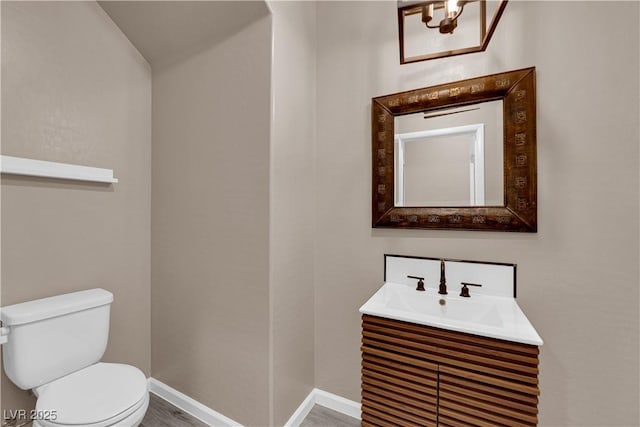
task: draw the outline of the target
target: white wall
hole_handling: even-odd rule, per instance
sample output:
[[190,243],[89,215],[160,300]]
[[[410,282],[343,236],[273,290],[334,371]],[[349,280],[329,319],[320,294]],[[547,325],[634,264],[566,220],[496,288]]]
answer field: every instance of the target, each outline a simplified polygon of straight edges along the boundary
[[[358,401],[360,384],[360,324],[358,308],[383,282],[383,253],[509,262],[518,263],[518,302],[546,342],[541,351],[541,382],[540,425],[607,426],[638,425],[639,270],[639,183],[638,85],[639,65],[638,2],[510,2],[486,52],[399,66],[394,2],[322,2],[318,4],[316,195],[317,214],[315,268],[315,378],[317,387]],[[537,67],[539,198],[539,232],[534,234],[445,231],[372,230],[370,226],[371,173],[370,168],[370,97],[529,66]],[[616,9],[616,24],[602,31],[602,19]]]
[[[109,342],[104,361],[134,364],[148,375],[150,371],[150,296],[151,70],[146,62],[97,4],[89,2],[12,2],[2,1],[2,154],[113,169],[120,183],[109,185],[2,175],[2,306],[94,287],[101,287],[114,293]],[[18,389],[2,373],[2,409],[30,408],[36,400],[26,392]]]
[[272,425],[282,426],[314,387],[314,314],[313,305],[314,291],[313,280],[315,205],[314,178],[315,116],[315,67],[316,63],[315,14],[315,2],[270,2],[273,15],[272,114],[270,172],[270,292],[272,364],[271,371]]

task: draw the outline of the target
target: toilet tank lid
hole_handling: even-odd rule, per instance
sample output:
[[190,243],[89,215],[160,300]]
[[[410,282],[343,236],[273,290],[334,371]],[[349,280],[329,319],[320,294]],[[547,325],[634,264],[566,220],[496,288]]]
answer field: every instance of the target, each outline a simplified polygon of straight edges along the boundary
[[3,322],[3,326],[14,326],[47,319],[109,304],[113,301],[113,294],[103,289],[97,288],[35,300],[8,306],[0,308],[0,318]]

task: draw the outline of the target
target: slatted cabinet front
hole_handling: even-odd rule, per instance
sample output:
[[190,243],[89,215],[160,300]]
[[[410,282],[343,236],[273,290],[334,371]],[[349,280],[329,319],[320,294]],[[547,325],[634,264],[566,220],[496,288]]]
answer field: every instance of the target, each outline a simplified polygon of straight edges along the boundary
[[393,426],[440,426],[447,427],[468,426],[487,427],[492,426],[521,427],[537,425],[538,385],[538,347],[471,335],[367,315],[363,315],[362,344],[362,426]]

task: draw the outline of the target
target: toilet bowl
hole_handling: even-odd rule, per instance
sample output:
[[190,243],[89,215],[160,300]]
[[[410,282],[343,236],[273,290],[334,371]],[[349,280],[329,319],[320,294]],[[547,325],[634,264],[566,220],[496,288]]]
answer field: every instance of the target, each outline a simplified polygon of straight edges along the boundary
[[33,427],[137,427],[141,422],[149,405],[149,395],[146,377],[139,369],[130,365],[100,362],[106,348],[108,336],[110,306],[114,295],[102,289],[93,289],[9,306],[1,309],[2,329],[7,339],[3,346],[3,363],[5,372],[14,384],[23,389],[31,389],[37,398],[36,407],[32,413]]
[[98,363],[35,389],[34,393],[38,398],[35,411],[36,418],[34,427],[88,426],[95,427],[120,426],[137,426],[144,417],[149,401],[146,377],[138,369],[128,365],[105,363]]

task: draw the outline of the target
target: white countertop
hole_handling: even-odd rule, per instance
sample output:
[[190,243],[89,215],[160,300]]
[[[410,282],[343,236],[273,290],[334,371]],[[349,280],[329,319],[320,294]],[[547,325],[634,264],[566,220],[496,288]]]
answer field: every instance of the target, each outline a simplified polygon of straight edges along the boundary
[[448,295],[442,296],[433,289],[428,289],[424,292],[416,291],[415,286],[386,282],[360,309],[360,313],[376,316],[482,336],[538,346],[542,345],[543,341],[516,302],[515,298],[473,294],[474,289],[470,288],[471,298],[465,298],[450,290]]

